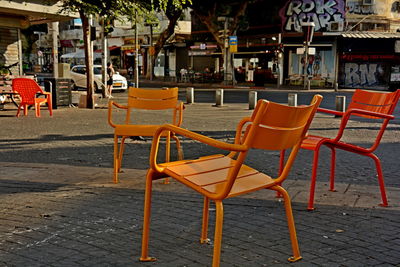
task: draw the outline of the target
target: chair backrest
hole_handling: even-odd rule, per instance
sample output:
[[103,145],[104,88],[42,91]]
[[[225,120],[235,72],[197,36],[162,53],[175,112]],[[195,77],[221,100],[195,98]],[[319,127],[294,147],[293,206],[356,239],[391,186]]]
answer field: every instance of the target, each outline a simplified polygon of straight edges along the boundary
[[16,78],[12,80],[12,87],[13,91],[18,93],[21,97],[23,102],[28,103],[33,103],[36,95],[38,93],[43,93],[43,91],[40,87],[33,79],[25,78]]
[[[391,93],[366,91],[365,90],[357,89],[354,93],[349,104],[348,109],[353,108],[371,111],[389,115],[393,113],[399,99],[400,95],[400,90]],[[359,116],[369,118],[377,118],[375,117],[366,115],[356,114]]]
[[[392,115],[395,109],[400,97],[400,89],[394,92],[389,93],[385,92],[374,92],[357,89],[354,93],[352,97],[351,102],[348,107],[348,110],[353,109],[359,109],[388,115]],[[385,118],[382,122],[379,131],[377,131],[374,143],[369,147],[365,147],[353,145],[352,148],[361,151],[365,153],[371,153],[378,147],[387,126],[390,120],[389,118]],[[357,113],[351,113],[353,115],[370,119],[383,119],[380,117],[374,116]],[[333,142],[338,142],[342,137],[344,133],[345,128],[341,126],[337,135]],[[346,125],[347,121],[350,117],[343,117],[342,121],[342,125]]]
[[153,90],[149,89],[142,89],[130,87],[129,89],[128,100],[128,107],[131,108],[144,109],[151,110],[172,109],[176,108],[178,101],[178,88],[162,89]]
[[155,110],[165,110],[169,109],[173,111],[172,124],[179,127],[182,122],[183,103],[178,104],[178,88],[160,89],[155,90],[147,89],[142,89],[131,87],[130,86],[128,96],[128,107],[125,120],[126,125],[130,123],[132,109]]
[[[315,95],[312,100],[310,105],[306,106],[300,106],[296,107],[283,105],[265,100],[259,100],[251,118],[246,122],[249,122],[241,142],[241,143],[249,148],[272,150],[277,150],[292,149],[289,157],[284,166],[282,171],[276,181],[279,185],[287,176],[298,152],[301,144],[304,138],[318,107],[322,100],[322,95]],[[222,187],[219,197],[223,198],[228,195],[247,155],[248,149],[239,153],[234,167],[230,169],[228,180],[223,189]]]
[[316,95],[309,106],[300,106],[296,107],[284,105],[272,102],[267,102],[263,105],[257,105],[265,110],[258,112],[254,112],[252,118],[254,124],[248,134],[244,143],[248,143],[250,147],[258,149],[277,150],[282,150],[290,148],[301,142],[307,131],[318,106],[322,100],[322,96]]

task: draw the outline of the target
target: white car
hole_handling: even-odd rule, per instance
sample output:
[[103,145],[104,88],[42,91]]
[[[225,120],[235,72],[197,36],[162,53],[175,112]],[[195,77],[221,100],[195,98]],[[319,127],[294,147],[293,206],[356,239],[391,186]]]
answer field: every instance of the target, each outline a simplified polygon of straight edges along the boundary
[[[71,68],[70,72],[71,78],[73,82],[73,89],[77,90],[79,88],[86,88],[86,65],[76,65]],[[113,90],[120,90],[124,91],[128,89],[128,84],[126,78],[122,76],[117,72],[113,76]],[[103,85],[102,80],[102,72],[101,74],[102,66],[100,65],[94,65],[94,87],[95,92],[100,92]]]

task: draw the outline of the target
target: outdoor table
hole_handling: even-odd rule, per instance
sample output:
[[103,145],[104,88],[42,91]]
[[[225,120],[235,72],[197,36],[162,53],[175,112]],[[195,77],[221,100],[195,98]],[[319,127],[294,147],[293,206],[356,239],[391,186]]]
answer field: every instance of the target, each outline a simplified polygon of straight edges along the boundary
[[19,106],[17,102],[15,100],[15,96],[19,94],[15,92],[10,88],[0,88],[0,96],[5,96],[11,100],[13,104],[17,107]]

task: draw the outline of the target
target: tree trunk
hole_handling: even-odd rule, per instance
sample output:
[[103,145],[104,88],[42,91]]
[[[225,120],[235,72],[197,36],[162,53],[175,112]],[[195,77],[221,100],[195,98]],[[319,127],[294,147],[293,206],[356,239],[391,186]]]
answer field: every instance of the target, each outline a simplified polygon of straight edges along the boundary
[[[155,63],[159,53],[170,36],[174,33],[174,29],[178,20],[182,14],[182,10],[178,10],[170,14],[167,15],[167,16],[169,20],[169,23],[167,27],[160,35],[155,46],[155,53],[153,57],[152,58],[152,64],[154,70]],[[154,71],[152,70],[150,70],[150,71]]]
[[90,34],[91,29],[89,23],[89,21],[87,17],[83,12],[84,11],[79,11],[82,22],[83,36],[84,42],[85,60],[87,81],[86,85],[87,89],[86,108],[94,109],[94,103],[93,92],[94,85],[93,62],[93,57]]
[[[226,80],[229,73],[231,77],[228,78],[234,84],[234,73],[230,73],[232,68],[228,66],[233,66],[233,58],[225,46],[225,38],[228,38],[228,34],[229,35],[235,34],[239,24],[240,17],[244,16],[245,13],[248,6],[248,1],[241,1],[237,9],[235,9],[233,13],[226,17],[230,17],[230,23],[225,22],[224,30],[225,37],[221,36],[219,32],[220,28],[216,22],[218,21],[218,9],[217,4],[218,3],[214,2],[213,6],[208,9],[207,12],[203,12],[199,9],[193,8],[193,12],[207,28],[213,36],[217,43],[223,53],[223,65],[227,67],[224,70],[224,83],[228,82]],[[226,65],[224,60],[227,60]]]

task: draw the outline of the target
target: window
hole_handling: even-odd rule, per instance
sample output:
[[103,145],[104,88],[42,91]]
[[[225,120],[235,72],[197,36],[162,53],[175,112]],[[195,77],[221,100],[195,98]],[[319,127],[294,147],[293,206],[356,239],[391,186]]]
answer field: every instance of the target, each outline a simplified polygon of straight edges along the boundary
[[102,74],[101,69],[101,67],[96,67],[95,66],[94,71],[95,76],[96,74],[99,75],[97,74]]

